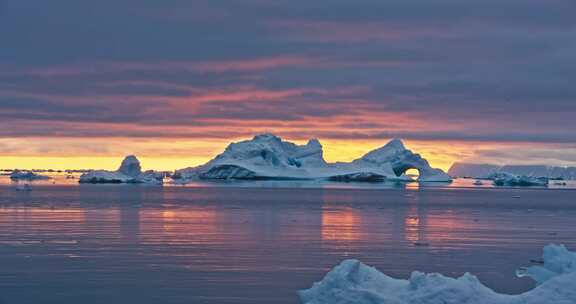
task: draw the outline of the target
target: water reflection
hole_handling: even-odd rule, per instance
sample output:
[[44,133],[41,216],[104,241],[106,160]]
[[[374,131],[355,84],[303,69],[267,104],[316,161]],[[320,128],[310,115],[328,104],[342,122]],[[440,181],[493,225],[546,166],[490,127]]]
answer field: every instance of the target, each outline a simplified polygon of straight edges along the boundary
[[455,210],[451,207],[435,208],[423,191],[388,191],[381,193],[387,197],[380,197],[373,191],[350,191],[342,189],[313,189],[300,191],[297,198],[291,199],[292,189],[221,189],[217,191],[210,189],[192,189],[156,188],[133,186],[95,186],[87,185],[58,193],[38,191],[23,193],[12,192],[14,203],[0,205],[0,229],[5,231],[4,238],[10,235],[51,237],[50,233],[83,237],[93,243],[116,242],[138,245],[149,244],[168,244],[194,246],[233,243],[246,247],[272,246],[284,242],[306,241],[336,250],[347,250],[364,242],[380,241],[390,245],[404,246],[424,242],[436,247],[471,246],[471,238],[504,223],[484,219],[463,209]]
[[139,232],[144,244],[154,244],[161,243],[178,245],[176,244],[199,245],[206,244],[220,232],[218,221],[218,214],[216,209],[203,207],[192,206],[184,208],[177,208],[169,206],[162,206],[159,208],[147,208],[140,210],[139,214],[142,225]]
[[[464,270],[475,272],[502,291],[519,291],[526,287],[526,282],[510,283],[514,269],[538,255],[542,245],[552,241],[576,245],[573,200],[569,195],[554,196],[554,191],[522,192],[521,199],[509,200],[515,193],[503,191],[448,191],[444,190],[306,189],[276,188],[272,189],[220,187],[208,188],[151,187],[132,185],[88,185],[76,187],[38,187],[27,193],[0,189],[0,255],[4,272],[10,275],[9,280],[0,275],[0,286],[10,303],[36,303],[18,300],[18,285],[49,286],[44,293],[36,288],[37,298],[52,303],[60,303],[63,296],[80,292],[97,292],[100,296],[82,303],[122,302],[120,295],[132,300],[135,293],[139,303],[201,303],[295,303],[294,291],[305,287],[322,276],[328,268],[346,258],[359,258],[394,275],[406,277],[413,269],[461,274]],[[499,272],[511,275],[498,277]],[[414,246],[425,242],[429,246]]]
[[105,188],[93,187],[81,187],[65,206],[56,203],[52,207],[42,203],[29,204],[36,199],[34,193],[19,194],[28,204],[0,208],[1,227],[14,233],[15,226],[30,230],[28,234],[59,231],[74,233],[99,233],[99,239],[114,239],[133,244],[167,244],[198,245],[215,244],[221,242],[255,243],[264,242],[281,242],[287,240],[319,238],[322,242],[335,250],[340,246],[344,251],[356,243],[375,240],[391,243],[431,242],[435,247],[466,240],[466,231],[476,229],[486,223],[479,223],[468,215],[458,214],[449,209],[430,211],[428,203],[420,201],[421,197],[418,192],[393,192],[396,201],[391,205],[357,205],[362,199],[362,192],[319,190],[310,190],[306,197],[300,199],[304,205],[299,208],[276,203],[276,198],[265,192],[262,201],[258,202],[258,195],[254,196],[250,204],[225,199],[216,192],[197,192],[189,205],[173,201],[172,194],[165,195],[166,191],[135,186],[109,187]]
[[324,241],[354,241],[360,239],[360,235],[359,231],[361,228],[361,216],[353,208],[346,208],[338,210],[335,210],[327,208],[322,211],[322,227],[321,236]]

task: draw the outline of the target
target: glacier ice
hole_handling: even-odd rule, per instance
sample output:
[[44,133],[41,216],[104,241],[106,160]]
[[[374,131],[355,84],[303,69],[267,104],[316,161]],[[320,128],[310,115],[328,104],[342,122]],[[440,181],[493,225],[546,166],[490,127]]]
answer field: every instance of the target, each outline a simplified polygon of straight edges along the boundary
[[316,139],[311,139],[304,145],[297,145],[272,134],[262,134],[256,136],[252,139],[230,144],[223,152],[207,163],[201,166],[177,170],[174,175],[175,179],[181,182],[200,179],[324,179],[340,181],[361,181],[410,180],[403,173],[407,170],[413,168],[418,169],[420,173],[419,181],[442,182],[448,182],[452,180],[443,170],[432,168],[426,160],[406,148],[400,139],[394,139],[384,146],[371,152],[349,163],[328,163],[324,160],[322,144]]
[[117,171],[93,170],[82,174],[79,179],[79,183],[134,183],[157,184],[162,184],[164,176],[162,173],[151,171],[142,172],[139,160],[135,156],[132,155],[125,157]]
[[537,287],[525,293],[517,295],[500,294],[483,285],[474,275],[467,273],[458,278],[450,278],[437,273],[426,274],[419,272],[413,272],[409,279],[396,279],[388,276],[374,268],[366,265],[357,260],[346,260],[331,270],[322,281],[315,283],[310,289],[298,291],[302,304],[458,304],[571,304],[576,303],[576,253],[568,251],[563,245],[549,245],[544,248],[543,266],[534,266],[520,270],[519,275],[524,276],[529,276],[537,282]]

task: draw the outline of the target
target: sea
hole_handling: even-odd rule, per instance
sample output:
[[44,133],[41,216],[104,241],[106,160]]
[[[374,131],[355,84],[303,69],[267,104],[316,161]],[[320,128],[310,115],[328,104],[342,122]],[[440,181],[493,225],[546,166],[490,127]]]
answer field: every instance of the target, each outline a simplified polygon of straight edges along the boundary
[[140,185],[79,185],[76,177],[61,174],[48,181],[31,182],[28,186],[10,181],[7,176],[0,177],[0,304],[65,304],[136,303],[143,304],[242,303],[290,304],[299,303],[297,291],[308,288],[344,259],[357,259],[393,277],[408,278],[413,271],[438,272],[454,278],[468,272],[477,276],[486,286],[503,293],[518,294],[535,287],[530,279],[516,277],[516,270],[540,262],[543,246],[554,242],[576,250],[576,184],[570,182],[554,184],[545,188],[495,187],[488,183],[479,186],[473,185],[473,180],[456,180],[453,184],[385,183],[338,183],[303,181],[213,182],[158,186]]

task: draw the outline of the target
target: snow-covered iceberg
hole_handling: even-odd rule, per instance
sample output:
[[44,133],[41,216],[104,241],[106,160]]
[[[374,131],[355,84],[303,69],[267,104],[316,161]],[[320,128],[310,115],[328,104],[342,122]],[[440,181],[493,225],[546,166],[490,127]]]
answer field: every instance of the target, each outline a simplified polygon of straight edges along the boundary
[[541,165],[504,165],[504,166],[489,164],[479,164],[456,162],[451,167],[448,172],[451,176],[462,177],[471,177],[476,178],[485,176],[497,172],[506,172],[517,175],[545,177],[552,179],[576,180],[576,167],[565,167]]
[[417,169],[419,172],[419,181],[430,182],[446,182],[452,180],[450,176],[440,169],[434,168],[431,167],[426,159],[406,148],[400,139],[393,139],[384,146],[368,153],[361,158],[353,161],[353,164],[366,168],[375,167],[388,167],[391,169],[395,176],[400,176],[409,169]]
[[254,137],[253,139],[230,144],[225,151],[204,165],[175,171],[173,178],[180,182],[202,179],[324,179],[340,181],[372,181],[395,180],[410,180],[403,174],[407,170],[413,168],[418,169],[420,173],[419,181],[435,181],[448,182],[452,179],[441,170],[430,167],[429,163],[419,155],[407,149],[399,139],[394,139],[384,146],[367,154],[360,158],[349,163],[328,163],[324,160],[322,146],[317,139],[311,139],[304,145],[297,145],[272,134],[262,134]]
[[30,171],[14,170],[10,175],[10,179],[15,180],[29,180],[27,181],[36,180],[43,180],[50,179],[50,177],[48,176],[36,174],[35,172]]
[[161,173],[150,171],[142,172],[139,160],[135,156],[132,155],[125,157],[117,171],[93,170],[81,175],[79,179],[79,183],[135,183],[158,184],[163,184],[164,175]]
[[536,281],[537,287],[525,293],[517,295],[500,294],[483,285],[474,275],[467,273],[458,278],[450,278],[437,273],[426,274],[414,271],[408,280],[392,278],[372,267],[366,265],[357,260],[346,260],[329,272],[321,282],[316,283],[309,289],[300,291],[299,296],[303,304],[436,304],[563,304],[576,303],[576,253],[571,252],[561,245],[549,245],[544,248],[543,266],[533,266],[519,271],[518,276],[529,276]]
[[499,186],[547,186],[549,183],[549,179],[545,177],[538,177],[521,175],[517,175],[506,172],[497,172],[489,175],[485,178],[493,181],[494,185]]

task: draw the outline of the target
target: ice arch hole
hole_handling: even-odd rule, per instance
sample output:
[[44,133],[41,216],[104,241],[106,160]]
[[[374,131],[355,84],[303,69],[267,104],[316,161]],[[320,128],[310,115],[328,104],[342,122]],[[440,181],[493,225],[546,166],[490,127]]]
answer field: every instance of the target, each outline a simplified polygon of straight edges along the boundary
[[407,165],[403,165],[405,166],[399,166],[393,169],[396,176],[400,176],[403,174],[416,174],[415,177],[419,177],[421,173],[419,169],[413,166]]
[[419,170],[414,168],[413,168],[406,170],[404,173],[408,176],[414,179],[418,179],[418,178],[420,174]]

